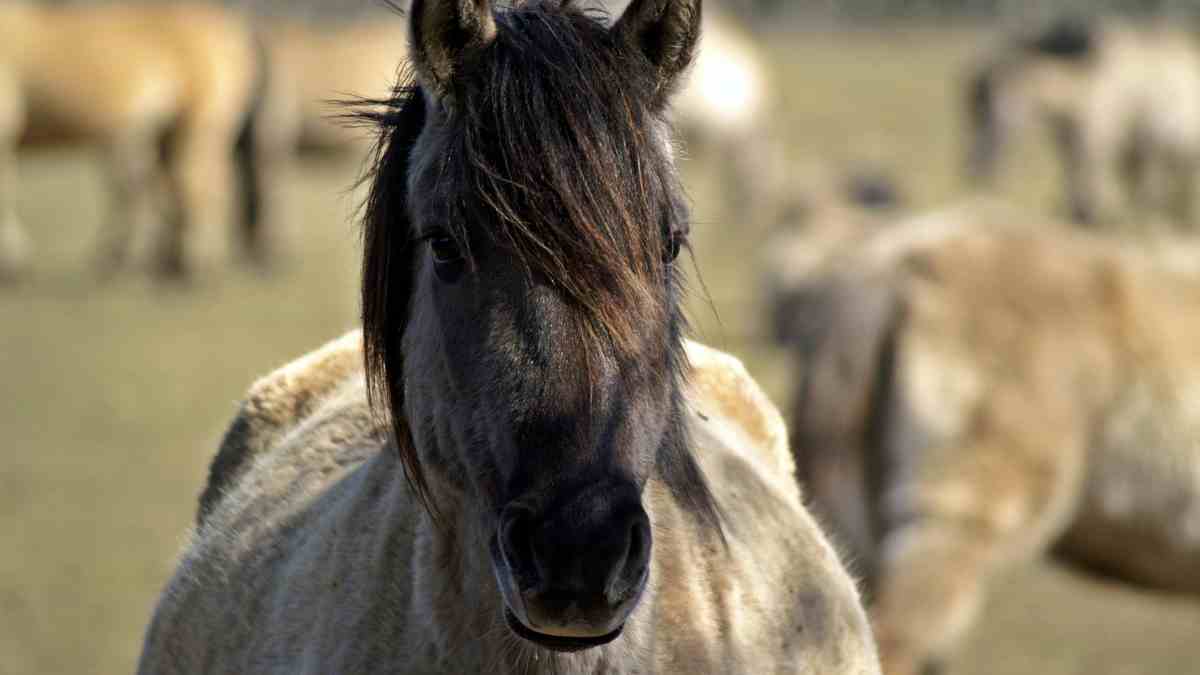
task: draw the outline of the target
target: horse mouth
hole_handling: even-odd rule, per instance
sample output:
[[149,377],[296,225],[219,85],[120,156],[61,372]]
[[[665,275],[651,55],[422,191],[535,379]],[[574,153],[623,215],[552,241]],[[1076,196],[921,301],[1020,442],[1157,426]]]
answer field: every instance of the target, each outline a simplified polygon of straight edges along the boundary
[[508,627],[519,637],[551,651],[566,653],[581,651],[606,644],[616,639],[623,631],[624,625],[619,626],[611,632],[603,635],[592,637],[574,637],[550,635],[534,631],[523,624],[507,607],[504,612]]

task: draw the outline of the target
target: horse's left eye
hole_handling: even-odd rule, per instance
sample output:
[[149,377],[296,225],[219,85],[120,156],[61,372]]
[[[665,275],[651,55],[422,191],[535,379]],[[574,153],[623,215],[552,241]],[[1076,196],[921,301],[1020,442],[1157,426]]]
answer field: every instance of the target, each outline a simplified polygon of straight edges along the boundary
[[666,239],[663,254],[663,261],[666,263],[671,263],[677,258],[681,250],[683,243],[683,234],[678,232],[668,232]]

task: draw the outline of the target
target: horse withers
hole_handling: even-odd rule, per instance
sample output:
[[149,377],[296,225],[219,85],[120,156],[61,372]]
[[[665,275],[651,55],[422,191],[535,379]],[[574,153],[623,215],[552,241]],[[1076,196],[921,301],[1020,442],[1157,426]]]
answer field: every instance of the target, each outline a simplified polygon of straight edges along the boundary
[[1092,225],[1110,225],[1152,216],[1152,212],[1163,208],[1179,229],[1192,230],[1196,228],[1195,191],[1200,172],[1200,43],[1195,35],[1167,21],[1140,24],[1062,19],[1039,31],[1009,38],[974,71],[967,86],[968,174],[981,185],[994,181],[1007,146],[1027,127],[1044,124],[1052,131],[1064,169],[1068,212],[1075,221]]
[[214,462],[197,527],[148,629],[140,671],[499,673],[878,673],[873,641],[852,580],[801,503],[778,414],[733,358],[684,340],[681,278],[673,260],[686,246],[688,219],[671,152],[667,105],[691,59],[700,29],[699,0],[635,0],[612,27],[570,2],[532,2],[494,11],[488,2],[416,0],[410,11],[410,46],[417,81],[399,91],[380,121],[385,129],[364,217],[363,332],[304,359],[255,385]]
[[866,578],[866,590],[884,672],[898,675],[937,672],[954,654],[982,606],[992,577],[1002,569],[1046,554],[1123,582],[1183,594],[1200,594],[1200,412],[1194,400],[1200,384],[1200,326],[1186,309],[1200,306],[1200,268],[1194,243],[1133,247],[1121,241],[1039,222],[996,204],[970,203],[930,214],[881,222],[844,220],[822,226],[827,260],[808,265],[805,278],[779,266],[774,291],[776,332],[796,357],[791,441],[801,485],[815,511]]
[[[244,218],[253,230],[260,179],[252,161],[247,126],[262,86],[263,64],[250,27],[242,16],[219,7],[202,4],[115,4],[55,7],[8,1],[0,6],[0,278],[12,279],[22,275],[31,263],[31,237],[15,211],[17,153],[20,148],[49,144],[83,144],[98,148],[105,162],[105,176],[112,186],[112,210],[102,225],[97,259],[101,272],[109,273],[126,258],[136,227],[159,227],[155,263],[158,272],[175,277],[186,272],[192,259],[206,256],[199,251],[233,218]],[[241,214],[235,213],[233,198],[243,194]]]

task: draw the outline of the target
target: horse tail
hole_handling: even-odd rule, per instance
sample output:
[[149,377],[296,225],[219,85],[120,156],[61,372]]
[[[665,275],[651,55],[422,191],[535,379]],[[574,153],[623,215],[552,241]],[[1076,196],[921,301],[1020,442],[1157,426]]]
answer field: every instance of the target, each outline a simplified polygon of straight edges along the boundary
[[251,259],[263,256],[263,204],[265,187],[257,136],[260,131],[270,85],[270,68],[268,52],[264,37],[256,31],[252,37],[254,57],[254,78],[246,112],[235,146],[235,160],[240,193],[240,202],[239,224],[242,229],[243,244]]
[[893,397],[897,335],[903,323],[903,306],[894,288],[883,280],[873,281],[836,279],[825,281],[808,293],[803,309],[805,329],[795,336],[800,372],[794,397],[791,444],[795,458],[797,477],[811,509],[828,530],[854,572],[870,580],[874,571],[879,520],[876,509],[884,439]]

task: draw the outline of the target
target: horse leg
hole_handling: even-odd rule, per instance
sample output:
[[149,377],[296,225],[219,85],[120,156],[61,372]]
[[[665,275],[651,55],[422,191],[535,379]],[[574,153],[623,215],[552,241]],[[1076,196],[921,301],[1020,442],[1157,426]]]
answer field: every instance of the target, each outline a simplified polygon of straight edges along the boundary
[[983,460],[964,462],[962,467],[938,467],[938,477],[912,490],[918,505],[906,514],[890,518],[895,525],[887,528],[881,540],[878,574],[874,578],[872,615],[884,674],[899,675],[937,672],[953,653],[982,607],[987,581],[999,568],[1040,554],[1066,526],[1066,519],[1078,490],[1063,462],[1052,462],[1049,468],[1037,461],[1023,462],[1013,457],[1035,458],[1038,451],[1024,452],[998,437],[962,447],[956,456]]
[[1120,158],[1120,172],[1131,207],[1136,211],[1138,215],[1144,217],[1148,215],[1153,201],[1151,192],[1150,175],[1150,150],[1148,140],[1141,134],[1135,134],[1123,151]]
[[15,143],[1,143],[0,148],[0,284],[14,281],[23,275],[28,268],[32,252],[32,242],[17,216],[15,205],[15,198],[17,191],[17,164]]
[[1063,121],[1058,124],[1055,130],[1066,177],[1068,209],[1071,218],[1082,225],[1096,227],[1113,218],[1119,201],[1116,196],[1116,178],[1118,158],[1107,128],[1093,129],[1092,125]]
[[1190,153],[1180,153],[1173,156],[1169,162],[1171,181],[1168,207],[1177,227],[1184,231],[1193,232],[1197,229],[1195,206],[1196,181],[1200,172],[1200,158]]
[[170,278],[184,278],[202,262],[218,257],[220,235],[233,212],[231,195],[234,191],[233,139],[221,130],[191,127],[178,130],[169,154],[168,181],[170,195],[173,205],[171,214],[157,246],[157,271],[162,276]]
[[267,269],[280,244],[282,226],[286,225],[284,190],[289,172],[291,156],[298,142],[298,131],[295,136],[289,136],[285,139],[261,138],[264,134],[257,134],[253,140],[254,148],[240,150],[238,170],[246,208],[238,227],[241,249],[247,263]]
[[115,141],[106,148],[112,196],[112,204],[109,215],[100,232],[96,263],[97,271],[106,277],[117,271],[127,259],[134,233],[151,212],[157,185],[155,174],[157,155],[156,139],[152,135],[135,134]]

